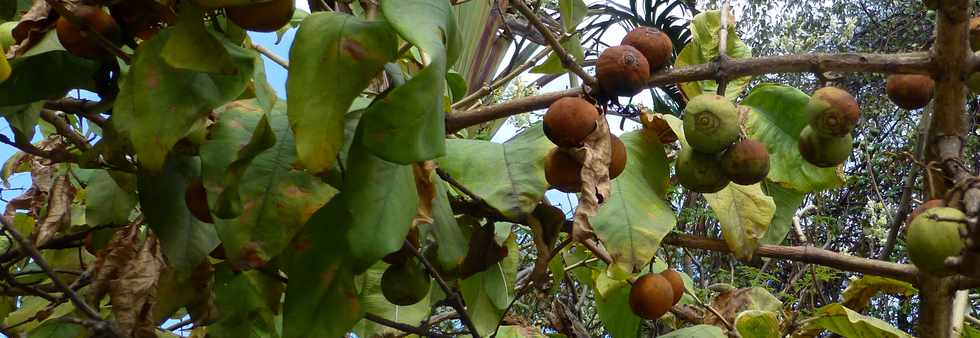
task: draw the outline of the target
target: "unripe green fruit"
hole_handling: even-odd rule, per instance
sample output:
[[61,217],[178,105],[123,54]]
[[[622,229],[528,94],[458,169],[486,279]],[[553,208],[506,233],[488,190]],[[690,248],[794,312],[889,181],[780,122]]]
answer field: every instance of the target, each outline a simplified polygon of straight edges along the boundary
[[749,185],[757,183],[763,180],[768,174],[770,167],[769,158],[769,154],[764,144],[754,140],[746,139],[733,145],[726,150],[721,159],[721,165],[724,171],[734,183],[742,185]]
[[18,22],[5,22],[0,25],[0,49],[5,50],[17,43],[13,36],[13,29],[17,26]]
[[943,207],[929,209],[916,217],[908,227],[906,240],[908,247],[910,259],[920,269],[936,275],[946,275],[952,272],[944,266],[945,257],[959,255],[964,246],[959,230],[966,218],[965,214],[955,208]]
[[824,135],[843,136],[851,132],[858,122],[860,117],[858,104],[852,95],[842,89],[834,87],[826,87],[816,90],[810,99],[806,108],[806,112],[810,118],[810,125],[816,131]]
[[389,266],[382,275],[381,283],[381,287],[383,295],[387,300],[393,304],[403,306],[411,305],[417,303],[426,297],[429,293],[430,279],[423,267],[418,263],[414,261],[410,261],[403,264]]
[[850,134],[846,134],[842,137],[838,137],[821,135],[815,131],[811,126],[807,126],[801,132],[798,145],[800,153],[805,160],[818,167],[834,167],[844,162],[851,155],[853,138]]
[[694,151],[685,148],[680,150],[677,160],[676,167],[677,176],[681,185],[692,191],[700,193],[714,193],[719,191],[726,187],[730,182],[729,178],[724,172],[721,166],[718,156],[714,154],[707,154]]
[[722,96],[711,94],[702,94],[692,99],[687,105],[684,111],[683,122],[683,127],[687,143],[697,152],[716,154],[723,151],[737,140],[739,135],[738,114],[735,105]]
[[598,110],[590,103],[582,98],[574,97],[566,97],[558,100],[551,104],[546,113],[543,119],[543,127],[545,135],[555,144],[562,147],[572,147],[581,145],[582,141],[596,128],[597,124],[596,122],[600,116]]
[[633,313],[642,318],[650,320],[657,320],[667,312],[672,307],[674,297],[673,288],[668,280],[659,274],[649,273],[638,278],[632,285],[630,290],[629,301],[630,307]]

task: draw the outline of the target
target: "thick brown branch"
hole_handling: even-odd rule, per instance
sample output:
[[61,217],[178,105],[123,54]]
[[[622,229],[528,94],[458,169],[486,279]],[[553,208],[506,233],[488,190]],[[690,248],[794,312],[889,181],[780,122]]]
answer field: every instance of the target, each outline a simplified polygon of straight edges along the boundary
[[[919,273],[917,268],[911,265],[894,263],[841,254],[836,252],[808,246],[795,246],[761,245],[756,252],[758,256],[817,264],[842,270],[888,277],[909,282],[917,281]],[[722,252],[731,252],[727,245],[723,240],[704,238],[687,235],[672,234],[666,237],[661,243],[688,248]]]
[[[806,54],[740,59],[731,59],[725,62],[725,75],[731,77],[783,73],[866,72],[879,73],[929,73],[933,71],[933,63],[928,53],[918,52],[916,53],[884,54],[850,53],[840,54]],[[583,93],[582,88],[573,88],[567,90],[542,94],[513,100],[495,105],[482,107],[467,111],[458,111],[448,115],[446,120],[447,132],[454,132],[470,126],[521,113],[546,108],[553,102],[563,97],[576,96]],[[648,85],[654,87],[673,83],[706,80],[718,80],[719,65],[715,62],[706,64],[677,68],[653,75]]]
[[77,99],[66,97],[58,100],[49,100],[44,103],[44,108],[54,110],[61,111],[81,116],[87,119],[93,123],[101,127],[105,126],[106,120],[98,113],[104,108],[106,108],[103,102]]

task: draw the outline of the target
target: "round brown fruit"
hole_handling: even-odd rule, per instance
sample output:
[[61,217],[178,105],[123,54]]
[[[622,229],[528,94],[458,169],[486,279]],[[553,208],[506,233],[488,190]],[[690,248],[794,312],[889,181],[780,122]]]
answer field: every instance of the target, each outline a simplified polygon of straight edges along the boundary
[[[547,155],[545,161],[545,176],[546,180],[550,186],[563,192],[570,193],[580,192],[582,183],[581,178],[581,174],[582,164],[577,161],[569,154],[555,147]],[[620,175],[624,170],[627,162],[627,157],[625,145],[618,137],[611,135],[611,144],[612,150],[610,163],[608,168],[610,179],[614,179]]]
[[722,152],[737,140],[739,135],[738,114],[736,107],[729,100],[722,96],[711,94],[702,94],[690,100],[684,110],[683,123],[684,132],[687,143],[696,151],[704,153],[716,154]]
[[[94,59],[110,58],[111,54],[93,40],[88,37],[89,33],[76,26],[63,16],[56,21],[56,32],[59,40],[64,48],[74,55],[85,58]],[[120,33],[118,25],[113,18],[99,7],[86,5],[78,5],[71,13],[87,27],[112,41],[117,41]]]
[[632,285],[629,296],[629,301],[630,307],[634,314],[642,318],[649,320],[657,320],[667,312],[673,305],[674,294],[672,285],[668,280],[659,274],[650,273],[639,277]]
[[684,294],[685,288],[681,275],[673,269],[668,268],[659,274],[664,277],[670,284],[672,288],[673,292],[673,297],[672,304],[677,304]]
[[907,223],[911,223],[914,219],[924,212],[930,209],[938,207],[945,207],[945,201],[941,199],[933,199],[922,203],[922,204],[917,207],[909,214],[907,219]]
[[851,134],[846,134],[842,137],[828,136],[817,133],[811,126],[807,126],[801,132],[798,146],[802,156],[805,160],[818,167],[834,167],[844,162],[849,156],[851,152],[853,139]]
[[596,72],[599,85],[606,96],[633,96],[645,88],[650,76],[650,67],[645,57],[636,48],[626,45],[621,45],[608,48],[601,53],[597,61]]
[[682,148],[679,153],[676,164],[676,171],[679,182],[684,187],[692,191],[700,193],[714,193],[719,191],[726,187],[730,182],[729,178],[722,169],[718,156],[714,154],[709,154],[697,152],[686,148]]
[[820,134],[840,137],[850,133],[859,121],[859,108],[857,103],[853,96],[846,91],[835,87],[825,87],[815,91],[810,99],[806,108],[807,113],[810,118],[810,125]]
[[610,179],[614,179],[620,175],[625,169],[627,162],[627,152],[625,144],[615,135],[610,135],[611,149],[611,160],[609,166],[609,173]]
[[639,26],[628,33],[621,42],[622,45],[628,45],[637,49],[646,59],[651,71],[658,69],[668,64],[673,53],[673,45],[669,36],[655,28],[643,26]]
[[562,147],[572,147],[581,145],[582,141],[596,128],[596,122],[599,117],[599,113],[595,106],[582,98],[574,97],[565,97],[554,102],[549,108],[543,119],[543,126],[545,135],[555,144]]
[[932,100],[935,85],[935,81],[930,76],[921,74],[894,74],[887,77],[886,92],[891,101],[901,108],[911,110],[925,107]]
[[185,202],[192,215],[199,220],[206,223],[214,223],[214,221],[209,208],[207,197],[207,192],[200,177],[198,177],[191,181],[186,188],[185,193]]
[[428,275],[418,262],[410,261],[403,264],[389,266],[382,275],[381,282],[382,295],[393,304],[403,306],[411,305],[417,303],[423,299],[429,294],[430,280]]
[[292,0],[272,0],[270,1],[240,6],[229,7],[225,8],[226,13],[229,19],[239,26],[249,31],[264,32],[272,32],[277,30],[286,25],[292,18],[296,3]]
[[770,169],[769,154],[764,144],[755,140],[745,139],[729,147],[722,156],[721,161],[721,165],[723,170],[734,183],[745,185],[749,185],[757,183],[763,180],[767,175]]
[[920,269],[935,275],[947,275],[952,272],[945,266],[944,262],[947,257],[959,255],[965,245],[960,235],[960,229],[966,221],[966,215],[958,209],[946,207],[939,207],[930,209],[916,217],[909,226],[907,230],[906,242],[908,247],[910,260]]

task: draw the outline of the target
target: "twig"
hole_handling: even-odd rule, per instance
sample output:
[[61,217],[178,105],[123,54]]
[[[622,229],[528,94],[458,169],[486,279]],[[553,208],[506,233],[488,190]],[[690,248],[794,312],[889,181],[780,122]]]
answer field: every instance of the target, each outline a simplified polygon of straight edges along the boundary
[[451,305],[460,315],[464,324],[470,332],[473,337],[479,338],[480,336],[473,321],[466,310],[461,296],[449,287],[449,286],[427,259],[424,256],[409,240],[405,240],[405,246],[410,249],[415,256],[419,259],[424,266],[427,272],[435,279],[437,283],[446,295]]
[[454,110],[468,107],[478,100],[490,94],[495,90],[508,83],[528,69],[536,65],[538,61],[547,56],[551,49],[546,47],[532,58],[509,73],[463,98],[458,101],[450,107]]
[[396,329],[400,331],[417,335],[421,337],[450,337],[450,336],[432,332],[428,332],[418,327],[392,321],[371,313],[365,313],[364,319],[374,322],[381,325]]
[[[727,60],[725,72],[728,77],[736,77],[769,74],[794,73],[851,72],[884,73],[931,73],[935,65],[927,52],[915,53],[887,54],[853,53],[835,54],[817,53]],[[530,96],[494,105],[448,114],[446,118],[447,133],[452,133],[470,126],[521,113],[546,108],[559,98],[580,95],[584,92],[581,86],[567,90]],[[710,63],[676,68],[652,75],[647,87],[655,87],[674,83],[707,80],[718,80],[718,63]]]
[[289,62],[284,58],[274,53],[270,50],[263,46],[258,44],[253,44],[252,47],[254,49],[282,67],[288,71],[289,69]]
[[577,62],[561,45],[561,43],[552,33],[540,20],[537,16],[526,4],[524,0],[511,1],[511,4],[528,19],[529,23],[535,27],[544,37],[555,53],[559,58],[565,68],[579,76],[589,87],[596,88],[597,82],[596,78],[586,72]]
[[98,101],[92,101],[81,99],[76,99],[67,97],[56,100],[49,100],[44,103],[44,108],[54,110],[61,111],[81,116],[87,119],[93,123],[101,127],[105,127],[106,119],[99,115],[100,110],[111,108],[112,104]]
[[38,250],[31,242],[16,230],[10,220],[6,217],[0,217],[0,223],[3,227],[3,230],[9,234],[15,240],[22,250],[26,251],[40,268],[46,272],[56,286],[63,291],[77,308],[81,309],[84,314],[90,318],[101,323],[105,323],[100,314],[88,304],[70,287],[60,279]]
[[718,79],[717,95],[725,96],[728,81],[728,77],[725,72],[726,64],[728,59],[727,50],[728,20],[728,14],[730,10],[729,2],[726,0],[722,7],[720,15],[719,41],[718,52],[719,52],[718,65]]
[[188,318],[184,320],[169,326],[164,329],[164,330],[169,331],[173,331],[195,323],[195,319],[191,318]]
[[105,37],[100,33],[91,28],[85,21],[75,16],[73,12],[68,9],[58,0],[45,0],[60,16],[65,18],[74,26],[79,28],[85,32],[88,39],[93,41],[104,49],[122,60],[127,64],[131,64],[130,56],[124,52],[112,42]]
[[684,292],[693,298],[698,304],[707,309],[711,312],[722,321],[722,322],[730,331],[734,331],[735,329],[732,324],[728,322],[726,318],[723,316],[715,309],[709,304],[707,304],[701,300],[698,296],[689,290],[685,288]]
[[54,126],[58,134],[64,137],[74,145],[83,151],[87,151],[93,148],[92,147],[85,138],[70,127],[66,121],[58,116],[54,111],[46,109],[42,109],[40,113],[41,118]]
[[60,149],[52,150],[44,150],[37,147],[25,140],[12,141],[5,135],[0,134],[0,143],[9,145],[27,154],[38,157],[50,160],[56,163],[65,162],[77,162],[76,158],[68,153]]

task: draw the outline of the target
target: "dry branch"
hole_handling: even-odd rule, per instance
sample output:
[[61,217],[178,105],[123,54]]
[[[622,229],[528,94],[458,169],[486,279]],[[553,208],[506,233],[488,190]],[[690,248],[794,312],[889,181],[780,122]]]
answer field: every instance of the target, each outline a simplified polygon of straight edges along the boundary
[[[927,52],[884,54],[857,53],[831,54],[820,53],[738,59],[732,59],[725,62],[725,76],[732,77],[784,73],[866,72],[877,73],[929,73],[933,71],[933,61]],[[555,101],[563,97],[580,95],[584,92],[581,87],[566,90],[542,94],[513,100],[495,105],[482,107],[466,111],[456,111],[446,117],[447,132],[451,133],[470,126],[517,114],[545,108]],[[677,68],[653,75],[647,86],[655,87],[673,83],[706,80],[719,80],[720,67],[718,62]]]

